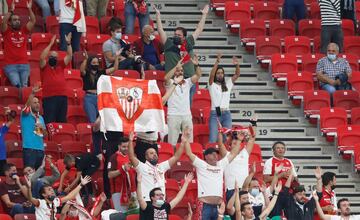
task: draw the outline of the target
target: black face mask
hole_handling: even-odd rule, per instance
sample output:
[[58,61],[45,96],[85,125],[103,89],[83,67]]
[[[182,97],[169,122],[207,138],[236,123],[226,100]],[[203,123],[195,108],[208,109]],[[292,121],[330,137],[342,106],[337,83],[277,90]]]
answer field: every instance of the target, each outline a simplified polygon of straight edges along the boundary
[[331,188],[333,191],[336,187],[336,185],[332,185]]
[[181,38],[178,36],[174,36],[173,39],[173,43],[176,45],[181,45]]
[[158,162],[158,159],[153,159],[149,161],[154,167]]
[[50,201],[53,201],[55,198],[55,196],[51,195],[50,197],[49,195],[47,199]]
[[48,62],[51,67],[55,67],[57,64],[57,58],[55,57],[49,57]]
[[91,63],[90,68],[90,69],[94,71],[98,71],[99,67],[99,65],[92,65]]

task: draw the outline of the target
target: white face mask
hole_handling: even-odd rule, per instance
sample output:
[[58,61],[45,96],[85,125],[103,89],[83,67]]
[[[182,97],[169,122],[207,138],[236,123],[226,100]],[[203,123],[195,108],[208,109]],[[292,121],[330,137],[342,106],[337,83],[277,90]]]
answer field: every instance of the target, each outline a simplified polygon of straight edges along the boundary
[[155,37],[152,33],[149,37],[149,40],[152,41],[156,38]]
[[157,206],[161,206],[166,202],[163,200],[156,200],[156,204]]
[[68,216],[71,217],[76,217],[80,214],[78,214],[78,210],[69,210],[68,212]]

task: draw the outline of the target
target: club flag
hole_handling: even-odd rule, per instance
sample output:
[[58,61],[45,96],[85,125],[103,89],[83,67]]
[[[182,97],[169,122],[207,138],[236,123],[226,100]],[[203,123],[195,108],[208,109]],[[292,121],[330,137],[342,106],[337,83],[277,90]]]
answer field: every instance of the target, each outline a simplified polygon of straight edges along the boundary
[[156,80],[146,80],[117,77],[102,75],[99,79],[97,84],[98,102],[98,106],[99,114],[101,119],[100,128],[101,132],[112,131],[124,132],[127,133],[131,131],[140,132],[150,132],[148,131],[163,132],[165,129],[165,120],[161,94],[156,82]]

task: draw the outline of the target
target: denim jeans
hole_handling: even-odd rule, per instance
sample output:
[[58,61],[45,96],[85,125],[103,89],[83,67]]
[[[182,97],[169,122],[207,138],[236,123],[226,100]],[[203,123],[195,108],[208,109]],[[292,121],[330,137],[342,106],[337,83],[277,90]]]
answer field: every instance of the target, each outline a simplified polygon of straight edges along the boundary
[[128,58],[125,59],[121,61],[120,61],[118,69],[121,70],[137,69],[135,68],[135,64],[136,66],[134,59]]
[[[217,141],[218,135],[218,125],[217,118],[218,118],[215,110],[212,110],[210,114],[209,129],[210,133],[209,134],[209,143],[213,143]],[[220,117],[219,118],[220,124],[221,122],[222,127],[231,128],[232,126],[232,121],[231,112],[229,111],[223,111]]]
[[329,84],[323,84],[321,87],[321,89],[327,91],[330,95],[331,106],[333,106],[333,98],[332,94],[336,91],[336,88],[333,86]]
[[39,178],[36,182],[36,184],[33,184],[32,187],[32,194],[33,198],[40,198],[40,190],[44,185],[44,184]]
[[286,0],[283,6],[283,18],[286,19],[293,19],[295,13],[296,17],[297,21],[298,21],[305,18],[306,7],[303,1],[292,1]]
[[71,41],[72,49],[74,52],[77,51],[79,51],[80,47],[80,41],[82,33],[77,31],[76,26],[72,25],[74,24],[66,23],[60,23],[60,50],[63,51],[67,51],[67,44],[64,36],[71,32],[72,33],[72,37]]
[[[51,15],[51,11],[49,1],[47,0],[35,0],[35,1],[37,4],[42,10],[43,17],[46,21],[46,17],[50,16]],[[55,15],[59,15],[60,10],[59,9],[59,0],[53,0],[54,8]]]
[[218,209],[217,205],[215,205],[203,203],[202,216],[202,220],[217,220],[218,218],[218,214],[217,207]]
[[15,216],[16,214],[35,213],[35,209],[34,206],[28,207],[23,207],[22,204],[15,204],[12,208],[10,212],[11,217],[12,216]]
[[51,122],[66,123],[67,119],[66,120],[67,113],[67,109],[68,105],[67,96],[53,96],[49,97],[43,98],[43,103],[44,119],[46,124]]
[[147,8],[147,12],[144,16],[144,14],[135,14],[137,13],[132,3],[131,2],[127,2],[125,5],[125,25],[126,25],[125,29],[125,33],[128,34],[134,34],[134,29],[136,16],[139,20],[140,30],[141,31],[144,26],[149,24],[149,11]]
[[84,98],[84,103],[83,103],[86,114],[90,123],[94,123],[96,119],[98,114],[97,101],[97,95],[95,94],[86,94]]
[[29,64],[12,64],[4,66],[4,71],[9,80],[12,85],[18,87],[18,88],[27,87],[28,83],[28,79],[30,74],[30,68]]
[[38,150],[27,148],[23,148],[23,159],[24,167],[30,166],[36,170],[40,167],[43,161],[44,155],[44,151],[42,150]]
[[128,207],[126,206],[121,205],[120,203],[121,193],[119,192],[117,193],[113,193],[111,197],[114,207],[115,210],[121,212],[121,213],[125,213],[128,209]]

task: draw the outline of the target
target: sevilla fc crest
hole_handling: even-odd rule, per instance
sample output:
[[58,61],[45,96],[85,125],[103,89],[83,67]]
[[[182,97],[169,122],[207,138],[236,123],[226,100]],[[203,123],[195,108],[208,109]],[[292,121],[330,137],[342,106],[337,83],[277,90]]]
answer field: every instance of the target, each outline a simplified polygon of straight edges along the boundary
[[142,100],[143,91],[141,88],[137,87],[128,88],[126,87],[119,87],[116,92],[122,109],[127,119],[131,119],[137,111],[138,110]]

